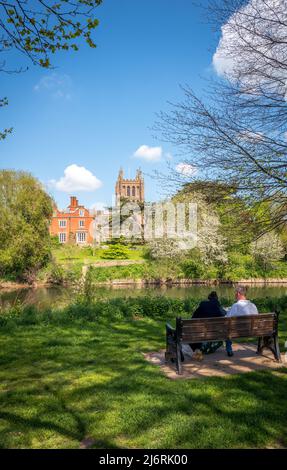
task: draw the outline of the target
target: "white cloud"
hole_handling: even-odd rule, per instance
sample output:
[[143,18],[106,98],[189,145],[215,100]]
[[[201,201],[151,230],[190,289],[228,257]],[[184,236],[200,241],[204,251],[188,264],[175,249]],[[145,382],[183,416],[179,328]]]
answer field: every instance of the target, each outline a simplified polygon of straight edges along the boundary
[[133,155],[136,158],[142,159],[148,162],[156,162],[161,160],[162,154],[163,152],[162,147],[151,147],[147,145],[142,145],[137,149]]
[[[272,86],[275,82],[279,88],[283,88],[284,95],[286,91],[285,79],[286,81],[286,70],[285,66],[281,67],[274,66],[274,59],[280,62],[286,63],[285,50],[282,46],[286,36],[286,0],[250,0],[235,12],[221,28],[221,38],[212,60],[214,69],[219,76],[225,76],[231,80],[239,78],[241,83],[249,88],[253,86],[255,90],[257,86]],[[257,74],[258,70],[263,70],[265,73]],[[273,40],[273,44],[270,48],[270,46]]]
[[54,72],[50,74],[43,76],[39,81],[34,87],[34,91],[38,93],[43,92],[48,93],[52,98],[57,99],[63,99],[68,101],[71,100],[71,91],[72,83],[71,78],[67,75],[61,75]]
[[183,176],[188,177],[193,176],[197,173],[197,169],[192,165],[185,163],[182,162],[182,163],[177,164],[175,168],[177,172]]
[[222,47],[222,40],[220,40],[219,44],[216,51],[213,56],[212,63],[214,68],[216,72],[219,76],[225,76],[223,75],[231,76],[235,64],[232,58],[225,57],[223,54]]
[[102,186],[102,182],[90,171],[84,167],[73,164],[66,167],[64,171],[64,176],[57,181],[55,180],[51,180],[50,183],[53,187],[59,191],[70,193],[76,191],[94,191]]

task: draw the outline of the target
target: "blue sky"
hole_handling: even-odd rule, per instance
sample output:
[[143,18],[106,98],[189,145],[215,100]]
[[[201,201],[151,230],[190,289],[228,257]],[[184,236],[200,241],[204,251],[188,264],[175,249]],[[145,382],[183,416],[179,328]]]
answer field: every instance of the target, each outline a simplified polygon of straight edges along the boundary
[[[76,195],[88,208],[97,203],[111,204],[116,178],[121,165],[127,176],[134,176],[137,167],[141,167],[145,174],[151,174],[154,170],[165,171],[166,159],[175,154],[176,149],[153,138],[150,128],[155,120],[155,113],[167,109],[167,101],[178,101],[182,95],[179,85],[188,83],[198,92],[204,85],[202,78],[212,74],[212,55],[216,47],[216,39],[209,26],[205,24],[202,12],[192,5],[192,0],[105,0],[98,10],[100,25],[94,35],[98,48],[82,47],[79,52],[58,53],[54,58],[55,69],[49,71],[38,68],[30,64],[28,71],[22,74],[1,75],[1,96],[8,96],[9,106],[1,111],[0,128],[14,126],[14,133],[0,144],[0,167],[28,170],[46,185],[60,207],[66,207],[70,195]],[[154,180],[145,176],[147,201],[161,198],[161,188]],[[72,180],[78,176],[87,179],[87,185],[82,188]],[[25,65],[25,58],[17,57],[18,63]],[[132,156],[141,147],[138,158]],[[148,147],[163,147],[161,151]],[[171,165],[179,163],[173,158]]]

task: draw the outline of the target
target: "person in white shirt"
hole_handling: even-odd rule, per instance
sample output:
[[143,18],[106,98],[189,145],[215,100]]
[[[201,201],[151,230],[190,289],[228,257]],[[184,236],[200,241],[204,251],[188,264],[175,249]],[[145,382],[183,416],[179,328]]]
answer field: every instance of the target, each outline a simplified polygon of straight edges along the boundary
[[[232,306],[227,312],[226,317],[239,316],[250,315],[254,315],[258,314],[257,306],[246,298],[247,288],[243,286],[238,285],[235,290],[235,297],[237,301]],[[233,356],[232,345],[232,341],[227,339],[226,344],[226,352],[229,357]]]

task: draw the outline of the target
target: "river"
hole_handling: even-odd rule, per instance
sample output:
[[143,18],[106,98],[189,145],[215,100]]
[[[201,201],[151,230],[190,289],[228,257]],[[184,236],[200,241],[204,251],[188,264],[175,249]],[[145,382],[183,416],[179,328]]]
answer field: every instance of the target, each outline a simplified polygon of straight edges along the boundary
[[[191,297],[200,300],[205,299],[211,290],[216,290],[220,298],[225,298],[232,302],[234,297],[234,288],[229,285],[212,286],[194,285],[193,286],[151,287],[124,286],[112,287],[95,287],[95,294],[97,298],[104,299],[118,297],[122,297],[141,296],[146,295],[151,296],[162,295],[174,298],[184,298]],[[15,304],[18,300],[22,303],[35,305],[40,309],[56,306],[60,307],[70,302],[73,298],[73,292],[70,288],[58,287],[43,287],[32,289],[20,289],[9,291],[0,290],[0,308]],[[259,298],[268,296],[274,298],[287,295],[287,284],[283,285],[250,286],[248,292],[249,298]]]

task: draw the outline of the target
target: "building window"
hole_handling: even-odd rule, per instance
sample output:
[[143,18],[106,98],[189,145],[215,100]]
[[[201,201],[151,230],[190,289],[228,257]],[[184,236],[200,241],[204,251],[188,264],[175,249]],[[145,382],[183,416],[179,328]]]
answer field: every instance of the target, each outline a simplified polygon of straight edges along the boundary
[[84,232],[78,232],[77,235],[77,243],[85,243],[86,241],[86,233]]
[[59,242],[61,243],[65,243],[66,241],[66,233],[59,233]]
[[59,227],[63,227],[61,228],[66,227],[67,223],[66,225],[66,220],[59,220]]
[[135,196],[135,186],[133,186],[132,189],[132,196]]
[[80,220],[79,223],[79,227],[84,227],[85,223],[85,221],[84,220]]
[[130,186],[128,186],[127,189],[127,196],[130,196]]
[[79,212],[79,216],[82,217],[84,217],[84,210],[80,210]]

